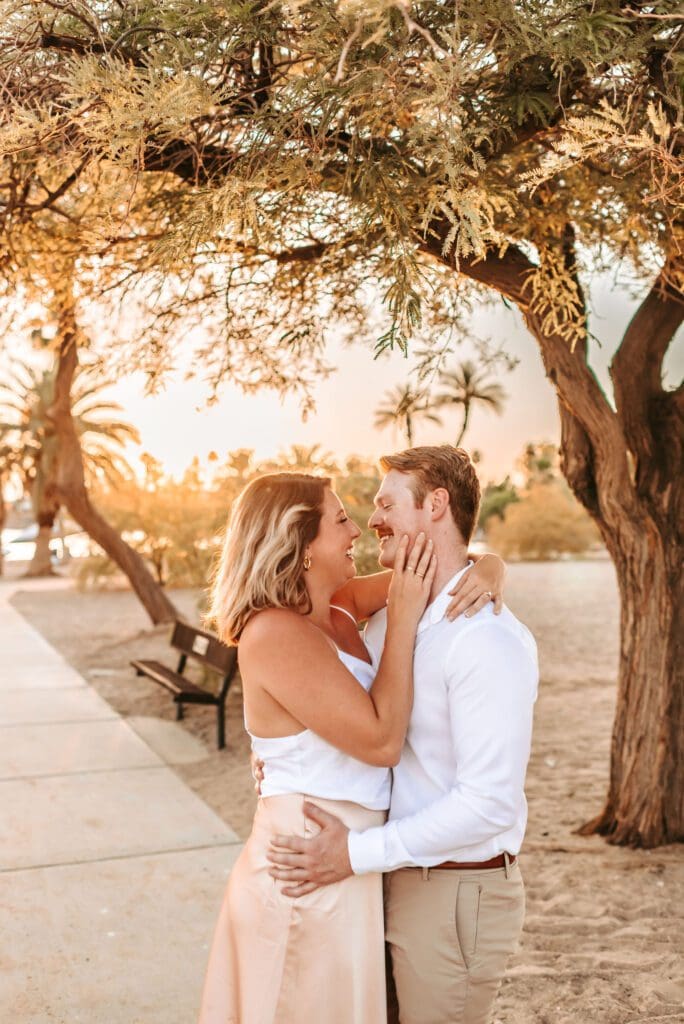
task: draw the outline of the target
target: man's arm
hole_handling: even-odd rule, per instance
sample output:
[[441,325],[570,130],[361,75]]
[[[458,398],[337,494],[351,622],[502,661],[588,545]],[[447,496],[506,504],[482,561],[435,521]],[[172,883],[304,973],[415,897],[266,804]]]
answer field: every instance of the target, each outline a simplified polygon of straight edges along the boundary
[[512,827],[520,812],[531,739],[533,706],[537,685],[537,666],[533,648],[527,649],[522,640],[507,628],[475,623],[455,640],[446,660],[450,721],[457,773],[451,789],[419,812],[362,833],[349,833],[349,858],[354,872],[385,871],[413,864],[429,866],[453,857],[456,850],[464,850],[463,860],[468,860],[467,848],[487,842]]
[[494,630],[476,623],[456,640],[447,656],[450,722],[458,772],[451,790],[415,814],[363,832],[349,832],[339,820],[320,810],[314,816],[322,831],[309,840],[278,836],[270,857],[273,876],[292,883],[286,894],[299,895],[357,872],[386,871],[411,864],[433,865],[452,858],[455,850],[464,850],[463,859],[468,860],[467,848],[494,838],[509,829],[519,813],[531,740],[532,716],[538,676],[534,648],[527,649],[521,640],[504,628]]

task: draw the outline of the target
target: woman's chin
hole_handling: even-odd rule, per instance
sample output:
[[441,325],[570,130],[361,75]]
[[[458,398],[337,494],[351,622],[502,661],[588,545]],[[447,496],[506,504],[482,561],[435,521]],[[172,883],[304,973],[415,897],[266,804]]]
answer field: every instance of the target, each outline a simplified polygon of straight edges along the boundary
[[351,560],[347,560],[348,564],[347,563],[345,578],[345,582],[353,578],[357,575],[357,569],[355,563]]

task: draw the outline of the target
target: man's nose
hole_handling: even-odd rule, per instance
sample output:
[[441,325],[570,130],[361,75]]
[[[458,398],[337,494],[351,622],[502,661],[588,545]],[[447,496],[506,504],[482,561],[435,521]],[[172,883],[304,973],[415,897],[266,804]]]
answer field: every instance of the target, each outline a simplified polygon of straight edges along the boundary
[[376,509],[371,515],[368,521],[368,527],[371,529],[376,529],[379,525],[381,521],[380,511]]

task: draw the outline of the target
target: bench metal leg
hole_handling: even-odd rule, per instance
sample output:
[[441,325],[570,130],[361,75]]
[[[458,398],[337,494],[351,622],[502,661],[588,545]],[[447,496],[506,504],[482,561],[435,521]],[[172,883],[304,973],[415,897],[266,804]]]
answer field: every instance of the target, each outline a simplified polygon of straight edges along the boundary
[[184,716],[184,709],[182,704],[179,700],[176,704],[177,708],[176,715],[176,721],[182,720]]
[[225,728],[224,705],[220,703],[217,707],[217,735],[218,749],[225,749]]

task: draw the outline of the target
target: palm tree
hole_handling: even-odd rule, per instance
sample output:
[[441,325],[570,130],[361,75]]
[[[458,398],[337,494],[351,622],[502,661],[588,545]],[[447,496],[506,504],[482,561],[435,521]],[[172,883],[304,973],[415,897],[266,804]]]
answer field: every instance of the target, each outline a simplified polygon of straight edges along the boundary
[[340,472],[335,456],[329,451],[321,450],[320,443],[309,446],[294,444],[287,450],[283,451],[275,458],[260,466],[261,471],[276,472],[283,471],[311,473],[313,471],[323,472],[334,477]]
[[[56,483],[58,439],[50,411],[55,397],[56,366],[40,371],[19,360],[6,383],[0,383],[0,411],[7,420],[0,427],[15,432],[19,439],[15,451],[21,454],[24,487],[31,497],[38,533],[34,555],[27,575],[51,575],[50,542],[55,521],[61,506]],[[118,404],[101,400],[100,393],[113,382],[99,379],[93,367],[86,365],[81,368],[75,381],[72,411],[75,429],[83,450],[84,466],[88,479],[93,480],[99,477],[115,480],[132,472],[121,451],[127,441],[139,442],[139,435],[134,427],[115,417],[122,410]]]
[[428,394],[425,390],[416,388],[408,384],[403,386],[399,385],[387,391],[384,396],[385,404],[378,407],[375,413],[375,428],[382,429],[388,426],[398,427],[404,431],[406,436],[409,448],[413,446],[414,432],[414,425],[417,420],[426,420],[442,426],[442,419],[432,411],[436,403],[430,403]]
[[454,371],[445,371],[440,374],[439,381],[446,389],[436,396],[434,406],[439,408],[451,405],[459,405],[463,407],[463,420],[458,437],[455,442],[456,447],[460,446],[468,427],[472,407],[479,405],[501,415],[507,395],[500,383],[486,379],[486,370],[479,368],[471,360],[465,360],[459,364]]

